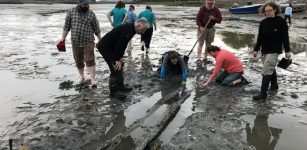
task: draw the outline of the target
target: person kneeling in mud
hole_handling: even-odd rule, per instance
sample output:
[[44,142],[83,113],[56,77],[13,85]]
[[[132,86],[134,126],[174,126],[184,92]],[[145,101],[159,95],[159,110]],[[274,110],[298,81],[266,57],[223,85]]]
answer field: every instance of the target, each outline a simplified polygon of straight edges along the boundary
[[[232,53],[226,50],[223,50],[219,47],[212,45],[207,47],[208,52],[211,56],[215,58],[216,64],[211,75],[208,80],[204,83],[205,88],[206,87],[215,79],[216,82],[221,84],[223,86],[232,86],[236,85],[240,83],[247,82],[243,77],[242,74],[243,76],[244,69],[239,59]],[[223,70],[218,76],[218,74],[222,68]]]
[[110,76],[109,83],[110,95],[111,99],[113,97],[118,99],[123,100],[127,97],[123,92],[128,92],[132,90],[132,88],[124,86],[124,82],[123,69],[124,63],[123,56],[125,52],[127,46],[129,42],[137,32],[137,34],[142,34],[146,31],[148,27],[148,23],[146,19],[145,18],[141,18],[132,23],[130,23],[124,24],[118,27],[114,28],[109,32],[101,39],[97,45],[97,47],[99,51],[105,60],[110,70]]
[[183,59],[181,55],[175,51],[169,51],[165,53],[164,53],[162,57],[162,62],[160,71],[160,75],[161,79],[165,80],[166,76],[166,75],[171,76],[183,75],[182,76],[182,84],[186,84],[185,83],[187,79],[187,71],[186,64],[185,64]]

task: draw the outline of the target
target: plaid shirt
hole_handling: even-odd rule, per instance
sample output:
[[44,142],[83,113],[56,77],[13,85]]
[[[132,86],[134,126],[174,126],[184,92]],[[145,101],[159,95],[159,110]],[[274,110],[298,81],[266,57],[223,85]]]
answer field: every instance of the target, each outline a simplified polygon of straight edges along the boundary
[[92,10],[88,10],[85,14],[81,14],[79,11],[79,6],[76,6],[78,7],[72,9],[68,12],[65,20],[65,24],[63,29],[66,31],[70,31],[71,29],[71,36],[72,44],[76,46],[83,46],[87,45],[87,44],[95,41],[94,33],[97,36],[101,32],[99,27],[99,23],[96,17],[96,16]]

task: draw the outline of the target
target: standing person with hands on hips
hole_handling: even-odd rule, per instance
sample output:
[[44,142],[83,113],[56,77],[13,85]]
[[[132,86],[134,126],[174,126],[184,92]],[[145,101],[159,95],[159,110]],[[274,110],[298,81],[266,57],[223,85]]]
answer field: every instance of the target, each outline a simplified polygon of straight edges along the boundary
[[94,41],[95,41],[94,35],[96,35],[99,41],[101,38],[99,24],[96,16],[93,11],[89,9],[90,0],[79,0],[79,3],[76,8],[69,10],[66,16],[65,23],[63,30],[62,37],[61,41],[65,41],[66,37],[71,29],[71,37],[73,53],[74,58],[80,77],[80,82],[83,82],[85,78],[84,75],[84,62],[85,62],[90,75],[92,87],[96,87],[97,83],[95,77],[95,60],[94,49],[95,45]]
[[[216,7],[215,6],[215,0],[206,0],[206,2],[199,10],[196,18],[196,22],[198,27],[197,33],[197,37],[200,38],[197,51],[197,63],[200,63],[201,61],[202,47],[203,49],[204,42],[206,42],[206,47],[211,45],[211,44],[214,40],[215,34],[215,30],[214,25],[217,23],[221,23],[222,19],[221,13],[219,9]],[[206,63],[208,54],[207,49],[205,49],[204,59],[203,59]],[[208,22],[210,23],[208,25],[205,29],[205,27]]]
[[[127,14],[127,10],[125,8],[125,3],[121,1],[118,1],[115,7],[115,8],[112,9],[107,15],[107,17],[109,21],[110,22],[112,27],[114,27],[114,28],[119,26],[125,23],[128,17]],[[113,22],[111,17],[111,16],[113,16]]]
[[[259,27],[259,31],[256,45],[253,52],[252,52],[254,57],[257,57],[258,51],[261,50],[262,56],[263,67],[261,72],[262,76],[261,92],[257,96],[253,96],[253,100],[265,100],[267,97],[267,90],[278,90],[277,76],[275,68],[278,62],[278,57],[282,52],[282,48],[286,49],[285,50],[285,58],[291,58],[289,42],[288,27],[286,21],[282,17],[278,16],[280,13],[280,7],[276,3],[272,2],[268,2],[261,7],[260,11],[266,18],[262,20]],[[270,82],[271,85],[269,89]]]

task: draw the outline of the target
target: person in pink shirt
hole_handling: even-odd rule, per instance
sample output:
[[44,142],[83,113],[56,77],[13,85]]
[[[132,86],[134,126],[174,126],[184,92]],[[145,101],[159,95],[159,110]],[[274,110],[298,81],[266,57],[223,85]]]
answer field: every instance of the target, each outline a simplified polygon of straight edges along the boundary
[[[221,84],[223,86],[233,86],[238,84],[245,80],[242,75],[243,75],[244,69],[242,64],[238,58],[232,53],[226,50],[224,50],[216,46],[212,45],[207,47],[208,52],[211,56],[215,58],[216,64],[212,73],[208,80],[204,83],[205,88],[207,86],[215,79],[216,82]],[[219,72],[223,69],[222,73]]]

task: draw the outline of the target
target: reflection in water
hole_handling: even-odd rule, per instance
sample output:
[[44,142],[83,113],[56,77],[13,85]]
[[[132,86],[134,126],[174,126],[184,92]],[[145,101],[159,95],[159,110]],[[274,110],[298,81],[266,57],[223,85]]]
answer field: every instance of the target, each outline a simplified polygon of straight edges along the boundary
[[255,36],[254,34],[242,34],[231,32],[224,31],[220,34],[224,37],[223,38],[222,40],[228,45],[235,49],[248,48],[254,47],[253,46],[254,42],[253,40]]
[[[126,128],[125,124],[126,120],[126,118],[124,114],[124,110],[122,110],[120,111],[115,113],[114,115],[118,116],[116,118],[106,130],[105,133],[96,140],[94,140],[87,144],[81,148],[80,149],[82,150],[95,149],[100,146],[104,142],[110,140],[116,136],[117,135],[123,132]],[[105,150],[110,148],[110,146],[114,148],[113,146],[117,147],[114,149],[120,149],[124,147],[128,149],[134,149],[135,146],[133,140],[131,136],[128,136],[122,140],[121,143],[118,143],[113,145],[107,144],[103,147],[102,146],[101,150]]]
[[257,115],[254,121],[254,126],[252,130],[251,129],[249,126],[249,122],[247,125],[246,123],[246,127],[247,139],[248,143],[256,147],[257,150],[274,150],[277,143],[279,139],[281,132],[282,134],[282,129],[275,128],[271,127],[269,127],[268,122],[268,116],[262,115]]
[[[181,77],[179,76],[175,76],[174,78],[170,78],[170,79],[164,82],[161,82],[160,89],[161,87],[161,96],[167,101],[164,103],[169,104],[170,104],[179,100],[180,99],[181,83]],[[182,94],[186,93],[184,92],[186,88],[184,86],[181,94]]]

